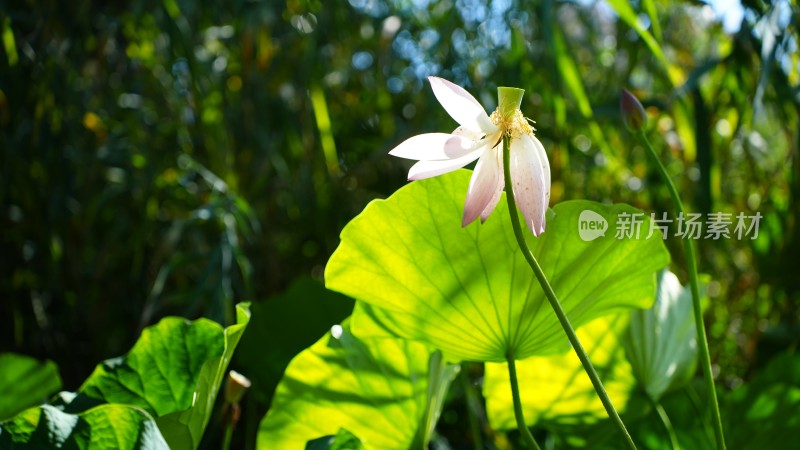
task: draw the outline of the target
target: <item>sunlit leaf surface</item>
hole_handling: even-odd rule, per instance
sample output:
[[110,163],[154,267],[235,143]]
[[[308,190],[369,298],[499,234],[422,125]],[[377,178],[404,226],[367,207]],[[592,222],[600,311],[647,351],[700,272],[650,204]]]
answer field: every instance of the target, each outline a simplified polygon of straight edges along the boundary
[[445,364],[441,357],[422,344],[398,339],[360,339],[352,334],[346,326],[336,326],[314,345],[297,356],[290,364],[276,391],[271,407],[261,424],[258,440],[258,449],[303,449],[307,442],[323,436],[335,435],[343,427],[359,438],[366,449],[421,449],[425,447],[431,428],[440,409],[442,398],[457,367]]
[[[580,362],[572,349],[562,355],[529,358],[516,363],[525,420],[530,425],[544,423],[551,425],[590,423],[606,417],[606,412]],[[580,328],[577,333],[616,408],[622,411],[636,383],[620,339],[627,330],[629,313],[620,313],[599,318]],[[507,365],[500,363],[488,363],[485,370],[484,392],[488,418],[495,429],[512,429],[516,427]]]
[[0,421],[13,417],[17,413],[37,403],[46,400],[49,395],[60,389],[61,381],[56,365],[52,361],[42,362],[27,356],[10,353],[0,354]]
[[[564,351],[568,341],[514,239],[507,210],[502,203],[485,223],[462,228],[460,222],[470,171],[461,170],[443,176],[410,183],[384,201],[374,201],[342,231],[340,245],[328,263],[325,276],[328,287],[375,306],[378,321],[398,335],[423,341],[443,350],[450,358],[480,361],[503,361],[511,353],[517,359]],[[571,321],[577,327],[605,314],[630,307],[646,308],[652,304],[655,290],[655,272],[667,264],[669,258],[658,231],[648,240],[649,221],[643,220],[639,239],[617,239],[614,232],[619,213],[639,213],[628,205],[606,205],[585,201],[571,201],[555,205],[547,224],[547,231],[538,239],[529,234],[529,242]],[[605,235],[584,242],[579,233],[579,218],[583,210],[591,210],[609,223]]]
[[28,409],[0,427],[0,449],[31,449],[58,448],[137,449],[166,450],[170,448],[162,436],[153,418],[143,410],[133,406],[114,404],[105,404],[88,410],[79,414],[66,413],[53,406],[47,405]]
[[348,316],[353,308],[353,301],[335,292],[325,289],[322,283],[308,277],[298,279],[283,294],[251,304],[253,317],[238,347],[234,361],[236,365],[253,383],[248,395],[257,397],[259,401],[269,404],[270,399],[287,366],[292,358],[318,340],[321,335]]
[[169,317],[144,330],[138,341],[127,355],[106,361],[99,365],[79,390],[81,394],[110,403],[134,405],[144,410],[156,419],[159,429],[172,449],[192,449],[198,446],[213,409],[215,399],[232,354],[249,320],[250,314],[247,305],[238,305],[237,309],[238,323],[223,329],[218,323],[205,319],[191,321],[174,317]]
[[[654,399],[659,399],[667,389],[687,380],[692,375],[695,365],[696,349],[690,289],[682,287],[676,276],[665,269],[659,275],[655,304],[647,310],[634,309],[629,312],[599,318],[578,330],[578,335],[591,360],[618,410],[624,411],[632,390],[638,385]],[[517,364],[526,421],[530,424],[567,425],[592,422],[608,417],[576,355],[571,351],[559,356],[529,358]],[[487,364],[484,393],[487,398],[487,411],[494,428],[509,429],[516,427],[506,364]]]

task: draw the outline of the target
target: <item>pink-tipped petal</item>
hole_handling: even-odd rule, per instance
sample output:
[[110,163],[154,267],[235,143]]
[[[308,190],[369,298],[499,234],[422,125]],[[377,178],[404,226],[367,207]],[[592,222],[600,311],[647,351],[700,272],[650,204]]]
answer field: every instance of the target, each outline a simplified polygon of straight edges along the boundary
[[467,226],[480,216],[493,199],[495,194],[498,183],[498,179],[502,179],[502,159],[498,159],[498,152],[493,148],[487,146],[475,167],[467,192],[462,222],[462,227]]
[[442,133],[429,133],[414,136],[404,141],[389,152],[390,155],[402,158],[425,161],[436,160],[448,160],[462,157],[475,150],[476,144],[473,140],[467,137],[452,134]]
[[[534,136],[530,137],[538,152],[540,160],[543,164],[544,182],[545,195],[544,199],[545,214],[549,206],[551,190],[551,174],[549,162],[545,149],[541,142]],[[544,232],[544,225],[543,230]]]
[[439,77],[427,77],[430,83],[435,96],[440,103],[452,118],[463,127],[476,132],[492,133],[498,129],[490,120],[484,109],[474,97],[461,87]]
[[550,165],[546,160],[542,161],[537,148],[530,136],[525,135],[518,139],[513,139],[511,144],[510,165],[510,170],[514,196],[518,206],[522,212],[528,227],[537,238],[544,231],[546,206],[545,169]]
[[497,179],[497,183],[492,197],[487,205],[480,215],[481,223],[483,223],[487,220],[489,216],[494,210],[499,202],[505,183],[505,179],[502,167],[502,158],[503,160],[502,151],[502,146],[497,146],[492,150],[494,150],[498,159],[498,164],[501,168],[499,176]]
[[419,161],[410,168],[408,175],[408,180],[419,180],[429,178],[453,171],[466,165],[478,158],[481,154],[482,146],[473,152],[459,158],[447,160],[423,161]]

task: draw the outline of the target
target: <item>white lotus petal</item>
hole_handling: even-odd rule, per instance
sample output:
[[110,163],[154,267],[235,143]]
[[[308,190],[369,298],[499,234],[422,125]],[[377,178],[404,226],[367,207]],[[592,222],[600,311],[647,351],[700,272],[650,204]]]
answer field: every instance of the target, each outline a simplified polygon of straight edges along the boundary
[[540,160],[543,164],[545,197],[544,200],[544,206],[545,212],[549,205],[550,196],[551,192],[551,175],[549,161],[544,147],[540,141],[534,136],[531,136],[531,140],[537,149],[539,154]]
[[471,139],[475,141],[479,141],[485,134],[481,131],[479,132],[470,130],[459,125],[452,133],[454,135],[460,136]]
[[484,109],[474,97],[461,87],[441,78],[435,77],[427,77],[430,83],[435,96],[440,103],[452,118],[463,127],[475,132],[494,133],[498,129],[490,120]]
[[462,227],[467,226],[480,216],[494,198],[498,183],[498,179],[503,179],[502,168],[502,158],[498,158],[498,154],[497,149],[487,146],[477,163],[470,181],[467,193],[462,221]]
[[466,165],[478,158],[481,154],[483,147],[479,148],[468,154],[459,158],[447,160],[419,161],[410,168],[408,175],[408,180],[420,180],[436,176],[453,171]]
[[546,207],[545,200],[545,176],[544,171],[545,167],[549,167],[549,163],[542,161],[537,148],[530,136],[525,135],[521,138],[511,140],[510,171],[514,197],[525,219],[527,226],[537,237],[544,232]]
[[414,136],[404,141],[389,152],[390,155],[402,158],[424,161],[439,160],[448,160],[462,157],[475,150],[478,144],[471,138],[462,136],[444,133],[430,133]]
[[485,208],[481,213],[480,217],[481,219],[481,223],[484,223],[496,207],[501,197],[505,183],[505,179],[503,171],[503,164],[502,145],[497,145],[493,150],[496,154],[496,158],[498,158],[498,164],[501,169],[494,191],[493,196]]

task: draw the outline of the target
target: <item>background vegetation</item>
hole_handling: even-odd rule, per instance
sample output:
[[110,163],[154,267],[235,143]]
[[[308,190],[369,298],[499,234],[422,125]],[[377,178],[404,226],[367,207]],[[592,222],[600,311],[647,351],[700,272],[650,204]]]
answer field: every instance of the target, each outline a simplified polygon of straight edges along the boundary
[[[320,288],[323,269],[343,226],[372,199],[385,197],[404,184],[408,162],[386,156],[389,149],[411,135],[455,127],[429,90],[424,77],[437,74],[464,86],[492,110],[498,84],[525,88],[524,113],[536,121],[537,134],[549,153],[553,180],[552,203],[577,198],[628,203],[650,211],[671,211],[667,191],[645,164],[645,155],[622,126],[618,111],[619,89],[627,86],[643,100],[650,118],[650,138],[662,151],[692,211],[762,214],[758,240],[700,240],[701,270],[711,276],[707,317],[712,357],[721,389],[730,391],[755,376],[776,353],[795,348],[800,338],[800,281],[795,264],[800,253],[800,54],[798,50],[799,6],[790,2],[743,1],[743,16],[725,31],[717,9],[696,1],[365,0],[333,1],[314,0],[201,2],[176,0],[88,1],[12,1],[0,5],[0,352],[11,351],[56,361],[66,388],[75,389],[100,360],[126,352],[144,327],[167,315],[210,318],[228,326],[234,322],[234,302],[252,300],[253,317],[232,365],[255,380],[237,439],[249,446],[286,362],[349,312],[350,302]],[[455,445],[464,442],[457,405],[465,394],[456,390],[440,427]],[[681,259],[676,258],[672,268],[685,283]],[[680,254],[679,242],[669,243],[672,254]],[[205,446],[219,438],[211,431]]]

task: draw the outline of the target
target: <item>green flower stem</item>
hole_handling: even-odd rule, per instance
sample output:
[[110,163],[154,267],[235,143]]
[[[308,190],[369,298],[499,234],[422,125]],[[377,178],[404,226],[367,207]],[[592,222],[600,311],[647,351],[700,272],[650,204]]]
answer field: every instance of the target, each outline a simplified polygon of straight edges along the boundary
[[[704,380],[709,397],[715,436],[718,450],[726,449],[723,432],[721,419],[711,366],[710,357],[700,301],[697,263],[696,250],[693,239],[682,239],[685,253],[692,297],[697,339],[700,352],[700,363],[704,376]],[[635,134],[645,146],[648,155],[652,162],[658,170],[667,185],[675,207],[679,213],[685,215],[685,210],[675,185],[644,132],[640,130]]]
[[469,378],[469,363],[461,363],[461,374],[459,375],[465,395],[465,399],[468,421],[472,437],[474,450],[480,450],[484,448],[482,435],[479,421],[477,415],[477,410],[479,407],[479,402],[475,388]]
[[540,448],[533,437],[525,422],[523,413],[515,364],[515,360],[513,355],[509,354],[507,360],[514,408],[515,416],[518,428],[527,446],[532,449],[536,450],[540,450]]
[[670,419],[660,402],[656,400],[651,396],[647,394],[648,399],[654,409],[657,413],[667,433],[673,450],[680,450],[680,446],[675,432]]
[[234,405],[226,402],[226,403],[222,409],[228,413],[223,415],[224,428],[224,432],[222,441],[221,446],[221,450],[230,450],[234,425],[233,420],[233,416],[234,412],[233,409]]
[[[581,344],[573,328],[544,273],[527,244],[520,223],[512,188],[510,172],[510,137],[504,136],[503,140],[505,188],[507,201],[512,225],[517,242],[523,254],[533,271],[570,342],[592,383],[608,415],[612,420],[622,435],[629,449],[635,450],[636,446],[606,392],[598,375]],[[512,369],[511,359],[509,357],[509,368]],[[512,391],[514,388],[514,382],[512,382]]]

